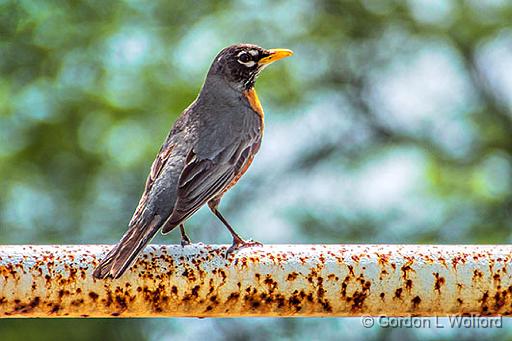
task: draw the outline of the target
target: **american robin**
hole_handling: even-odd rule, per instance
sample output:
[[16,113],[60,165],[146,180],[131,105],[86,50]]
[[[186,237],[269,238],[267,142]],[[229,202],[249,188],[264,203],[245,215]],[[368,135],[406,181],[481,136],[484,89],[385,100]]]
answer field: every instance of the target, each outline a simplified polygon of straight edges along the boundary
[[233,186],[247,170],[260,147],[264,124],[264,113],[254,87],[254,83],[260,71],[273,62],[292,55],[292,51],[285,49],[264,49],[258,46],[249,44],[239,44],[227,47],[220,52],[213,61],[199,95],[191,105],[184,110],[173,126],[151,167],[141,199],[129,224],[129,228],[120,241],[105,257],[96,268],[93,274],[95,278],[118,278],[130,267],[141,251],[154,236],[160,228],[165,235],[179,225],[183,245],[191,243],[184,230],[184,222],[206,203],[214,214],[221,220],[233,237],[233,243],[228,252],[251,244],[243,240],[234,230],[217,209],[224,193]]

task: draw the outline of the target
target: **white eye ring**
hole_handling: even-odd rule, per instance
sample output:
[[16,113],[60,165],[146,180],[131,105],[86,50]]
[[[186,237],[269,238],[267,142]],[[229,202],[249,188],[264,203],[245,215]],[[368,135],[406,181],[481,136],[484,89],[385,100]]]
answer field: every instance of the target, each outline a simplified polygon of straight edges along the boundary
[[254,66],[256,63],[253,61],[252,60],[247,62],[243,62],[238,59],[237,61],[241,64],[246,65],[244,66],[250,67]]
[[[240,56],[247,54],[245,51],[241,51],[237,56],[237,61],[241,64],[245,65],[247,67],[253,67],[256,63],[256,62],[252,60],[248,60],[247,62],[244,62],[238,58],[242,57]],[[254,57],[255,55],[253,54],[254,50],[250,50],[252,51],[249,51],[249,54]],[[255,51],[256,53],[258,52],[256,51]]]

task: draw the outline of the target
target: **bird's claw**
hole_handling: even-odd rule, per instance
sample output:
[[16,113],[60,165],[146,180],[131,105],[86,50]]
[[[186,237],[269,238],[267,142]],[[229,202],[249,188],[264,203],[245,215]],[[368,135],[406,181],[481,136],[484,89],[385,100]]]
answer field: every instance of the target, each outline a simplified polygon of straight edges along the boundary
[[234,240],[232,245],[227,249],[226,253],[226,257],[227,257],[232,253],[240,249],[248,247],[263,246],[263,244],[259,242],[258,242],[251,239],[246,241],[242,240]]
[[183,236],[182,237],[180,243],[182,247],[184,247],[191,244],[191,241],[189,237],[185,235]]

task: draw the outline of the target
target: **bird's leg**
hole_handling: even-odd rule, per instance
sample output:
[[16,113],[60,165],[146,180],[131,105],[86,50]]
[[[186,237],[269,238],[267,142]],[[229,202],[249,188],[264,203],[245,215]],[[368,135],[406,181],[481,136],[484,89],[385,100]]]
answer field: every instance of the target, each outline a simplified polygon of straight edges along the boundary
[[247,241],[243,240],[234,230],[231,226],[219,211],[217,207],[219,202],[218,200],[211,200],[208,204],[211,210],[215,215],[225,226],[231,234],[233,238],[233,242],[230,248],[227,250],[226,255],[227,255],[238,249],[245,247],[258,246],[262,246],[262,244],[251,240]]
[[186,235],[184,227],[184,224],[180,224],[179,226],[181,235],[181,244],[183,247],[191,244],[191,242],[190,238]]
[[227,221],[216,208],[212,210],[213,212],[225,226],[231,234],[233,238],[233,243],[232,247],[237,246],[244,244],[244,240],[238,235]]

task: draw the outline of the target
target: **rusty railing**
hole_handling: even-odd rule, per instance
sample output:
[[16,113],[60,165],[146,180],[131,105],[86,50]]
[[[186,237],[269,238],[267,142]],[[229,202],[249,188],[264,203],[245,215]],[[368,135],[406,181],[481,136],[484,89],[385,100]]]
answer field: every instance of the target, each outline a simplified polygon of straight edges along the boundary
[[453,314],[512,315],[512,246],[401,245],[272,245],[243,249],[225,258],[226,246],[213,246],[194,244],[189,246],[149,246],[136,264],[119,280],[97,280],[92,277],[92,270],[110,246],[87,245],[67,246],[0,246],[0,317],[106,317],[110,316],[137,317],[195,316],[200,317],[277,316],[356,316],[369,315],[408,316],[440,316]]

